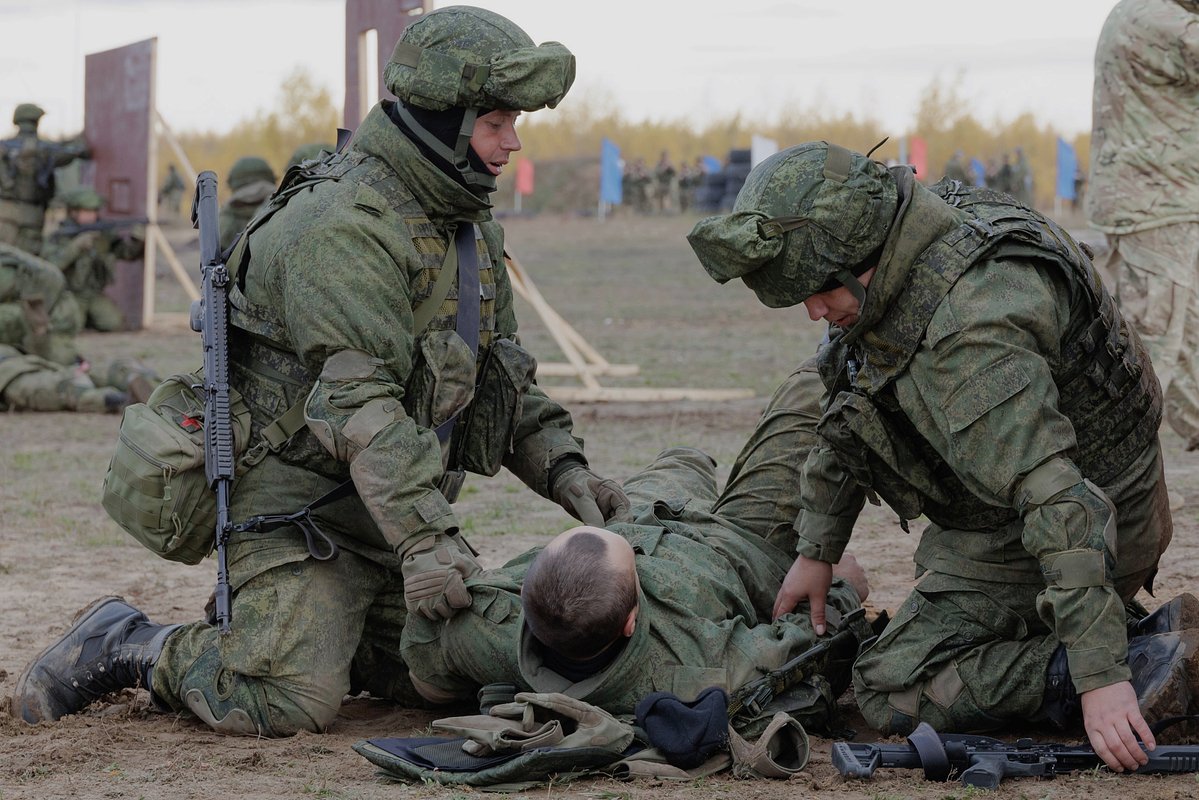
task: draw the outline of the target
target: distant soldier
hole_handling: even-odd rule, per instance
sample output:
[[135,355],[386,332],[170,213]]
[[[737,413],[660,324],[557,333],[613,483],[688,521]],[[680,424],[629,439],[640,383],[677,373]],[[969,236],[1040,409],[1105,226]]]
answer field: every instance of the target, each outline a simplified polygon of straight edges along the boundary
[[286,166],[285,171],[290,168],[306,161],[315,160],[319,160],[325,153],[331,153],[336,149],[335,146],[317,142],[305,144],[297,147],[291,156]]
[[672,212],[678,208],[678,194],[677,171],[670,158],[668,152],[664,150],[654,169],[654,195],[656,210],[662,213]]
[[1031,207],[1033,203],[1033,175],[1031,167],[1025,154],[1021,147],[1017,147],[1015,151],[1016,155],[1015,163],[1011,166],[1011,186],[1009,192],[1016,200],[1025,205]]
[[165,210],[170,218],[178,217],[180,202],[186,186],[174,164],[169,164],[168,173],[159,191],[159,199],[160,211]]
[[140,223],[131,225],[123,221],[100,221],[99,215],[105,199],[90,187],[79,187],[64,196],[68,217],[47,239],[44,256],[63,272],[68,290],[74,294],[79,310],[79,327],[108,332],[126,329],[126,322],[123,312],[103,291],[115,280],[114,265],[119,260],[134,260],[143,257],[145,242],[144,228]]
[[64,366],[39,357],[25,354],[12,346],[0,344],[0,411],[70,411],[100,413],[116,413],[129,403],[129,394],[112,386],[97,386],[88,374],[85,362],[72,366]]
[[227,183],[233,194],[220,210],[219,219],[220,246],[222,250],[228,249],[259,208],[275,192],[277,177],[265,159],[248,155],[237,160],[229,172]]
[[964,161],[964,156],[961,150],[955,150],[945,167],[944,174],[944,178],[948,180],[957,180],[968,186],[973,185],[974,181],[968,170]]
[[[78,307],[74,297],[65,287],[63,275],[53,264],[10,245],[0,244],[0,409],[110,411],[123,407],[130,398],[143,403],[158,381],[158,376],[147,366],[136,359],[120,358],[97,370],[80,354],[75,339],[78,328]],[[92,373],[104,376],[98,385],[91,377]],[[113,392],[129,396],[115,398]]]
[[37,128],[44,111],[35,104],[22,103],[14,110],[13,121],[19,130],[17,136],[0,142],[0,242],[14,245],[36,255],[41,252],[45,212],[55,190],[55,170],[79,158],[90,158],[90,150],[81,137],[62,143],[49,142],[38,137]]

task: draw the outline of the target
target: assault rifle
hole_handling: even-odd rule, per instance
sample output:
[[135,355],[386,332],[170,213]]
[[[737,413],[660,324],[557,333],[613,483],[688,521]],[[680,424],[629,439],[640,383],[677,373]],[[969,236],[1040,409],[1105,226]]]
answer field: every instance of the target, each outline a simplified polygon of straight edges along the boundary
[[[731,693],[728,704],[728,716],[731,721],[740,716],[755,717],[762,713],[775,698],[803,680],[822,674],[830,662],[842,662],[849,666],[860,651],[873,639],[875,632],[865,617],[864,609],[858,608],[843,617],[839,632],[818,643],[775,670],[743,685]],[[881,624],[885,625],[885,617]]]
[[229,503],[235,468],[235,449],[230,396],[228,338],[228,271],[221,259],[218,224],[217,179],[214,172],[205,170],[198,177],[192,212],[192,224],[199,229],[200,261],[202,284],[201,299],[193,302],[191,308],[191,328],[201,334],[204,352],[203,391],[204,403],[205,467],[207,482],[216,495],[215,545],[217,561],[217,577],[215,591],[215,613],[218,632],[229,633],[231,614],[231,592],[228,575],[226,547],[232,526]]
[[[1026,738],[1011,743],[984,736],[952,734],[937,734],[929,724],[922,721],[908,738],[909,744],[859,744],[835,742],[832,751],[832,762],[843,777],[869,778],[877,768],[922,768],[928,780],[943,782],[957,776],[964,785],[990,789],[997,788],[1005,777],[1050,777],[1078,770],[1088,770],[1104,766],[1104,762],[1090,746],[1038,743]],[[1146,751],[1149,762],[1138,768],[1134,774],[1199,772],[1199,745],[1158,745],[1154,751]]]

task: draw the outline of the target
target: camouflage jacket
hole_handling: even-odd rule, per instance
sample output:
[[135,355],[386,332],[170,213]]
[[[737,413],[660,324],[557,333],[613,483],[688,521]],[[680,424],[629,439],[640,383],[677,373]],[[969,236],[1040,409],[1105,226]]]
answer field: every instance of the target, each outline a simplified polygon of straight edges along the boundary
[[[352,476],[357,494],[318,511],[317,522],[346,546],[394,566],[395,554],[428,535],[458,529],[454,513],[438,487],[444,472],[443,450],[426,417],[412,407],[419,380],[436,359],[432,342],[443,342],[456,323],[457,293],[453,289],[420,337],[413,331],[413,309],[432,294],[453,224],[477,224],[484,237],[477,241],[481,283],[479,365],[486,360],[492,341],[517,336],[512,290],[502,257],[503,231],[491,218],[489,204],[460,186],[426,160],[378,106],[365,118],[347,152],[329,156],[273,216],[248,236],[249,260],[231,297],[231,381],[251,407],[253,435],[305,396],[308,427],[239,478],[233,497],[234,518],[296,510]],[[522,399],[504,465],[543,496],[548,496],[548,470],[554,461],[570,454],[582,460],[582,443],[571,435],[571,416],[533,386]],[[356,352],[366,360],[348,374],[332,356]]]
[[[575,683],[547,666],[525,626],[520,605],[520,584],[539,547],[501,567],[470,579],[472,605],[447,622],[433,623],[410,613],[402,637],[402,655],[414,677],[449,694],[469,698],[482,686],[491,683],[513,683],[518,691],[561,692],[618,714],[632,714],[638,701],[653,691],[669,691],[689,701],[704,688],[717,685],[730,691],[783,665],[817,643],[806,604],[772,622],[770,618],[774,594],[793,559],[760,537],[741,532],[726,519],[689,508],[685,501],[670,499],[634,511],[635,522],[610,524],[609,529],[627,539],[633,547],[640,585],[638,623],[615,660],[596,674]],[[838,577],[827,599],[831,633],[840,618],[862,605],[853,588]],[[849,664],[825,674],[834,699],[849,683]],[[821,705],[811,697],[799,701],[806,711]]]
[[87,298],[102,293],[115,279],[114,263],[118,260],[140,259],[144,251],[144,230],[129,231],[117,227],[80,231],[78,226],[68,220],[60,225],[46,240],[41,256],[58,266],[65,278],[67,289],[79,297]]
[[[1123,603],[1111,579],[1154,566],[1158,555],[1158,531],[1125,523],[1118,510],[1148,488],[1126,476],[1145,473],[1159,452],[1156,433],[1161,414],[1160,389],[1139,339],[1123,322],[1086,259],[1067,269],[1052,250],[998,249],[939,280],[911,277],[939,253],[963,252],[973,232],[989,226],[912,181],[900,178],[904,197],[858,322],[826,350],[821,374],[835,387],[834,368],[852,376],[852,391],[837,391],[819,428],[827,443],[808,456],[801,481],[798,553],[836,563],[847,543],[864,499],[861,483],[874,489],[877,482],[914,487],[905,505],[885,496],[902,518],[930,516],[915,558],[920,569],[977,580],[1039,584],[1045,581],[1038,563],[1070,548],[1107,549],[1113,558],[1105,585],[1047,593],[1043,612],[1069,651],[1101,654],[1088,666],[1088,689],[1125,679]],[[1022,480],[1032,469],[1054,457],[1068,457],[1103,489],[1117,509],[1118,548],[1085,520],[1057,513],[1053,503],[1026,508],[1017,496]],[[880,439],[870,447],[891,469],[859,470],[828,439],[849,423],[851,428],[873,413],[880,421],[864,435]],[[935,309],[928,318],[911,310],[922,302]],[[837,405],[853,409],[850,417],[831,414]],[[1075,351],[1076,344],[1089,341],[1092,352]],[[1102,320],[1111,336],[1096,334]],[[1056,234],[1046,226],[1044,242]]]
[[79,328],[79,308],[73,295],[65,289],[64,276],[52,263],[12,246],[0,242],[0,343],[12,346],[27,354],[40,356],[60,364],[73,364],[79,354],[74,340]]
[[1174,0],[1123,0],[1112,10],[1103,26],[1096,51],[1089,186],[1086,196],[1087,215],[1092,226],[1111,234],[1124,234],[1168,224],[1199,220],[1199,126],[1195,125],[1196,101],[1199,89],[1199,5]]

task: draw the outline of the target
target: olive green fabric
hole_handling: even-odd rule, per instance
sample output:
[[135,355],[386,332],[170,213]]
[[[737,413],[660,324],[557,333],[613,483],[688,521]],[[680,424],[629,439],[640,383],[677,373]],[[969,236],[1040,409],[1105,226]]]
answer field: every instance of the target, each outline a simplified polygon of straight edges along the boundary
[[[231,634],[222,637],[207,623],[195,623],[169,639],[154,673],[154,691],[174,709],[190,709],[219,730],[252,730],[275,736],[327,727],[351,684],[380,697],[420,705],[397,653],[405,617],[400,554],[425,537],[458,530],[454,511],[439,490],[445,471],[443,448],[420,409],[408,408],[413,377],[424,372],[424,342],[454,332],[458,296],[453,288],[421,338],[412,331],[412,310],[432,294],[453,229],[461,223],[480,226],[480,366],[496,340],[517,338],[511,285],[502,260],[503,234],[486,203],[432,166],[377,105],[360,125],[348,149],[301,173],[294,194],[285,189],[276,200],[280,207],[247,236],[248,257],[231,292],[231,383],[250,405],[252,441],[282,412],[303,400],[308,426],[237,479],[232,498],[232,518],[294,511],[352,477],[357,493],[313,512],[313,519],[342,550],[336,561],[315,562],[296,529],[232,536],[228,551],[233,598]],[[553,461],[568,455],[582,459],[581,442],[571,435],[571,417],[533,385],[524,396],[504,465],[545,497],[547,476]]]
[[305,144],[298,147],[294,150],[286,166],[285,170],[309,160],[319,160],[325,153],[332,153],[337,148],[333,145],[315,142]]
[[116,413],[127,401],[126,394],[113,386],[97,386],[87,373],[75,367],[64,366],[38,357],[23,354],[15,348],[0,343],[0,411],[73,411],[89,413]]
[[104,331],[125,330],[126,324],[124,313],[104,292],[116,279],[115,264],[120,260],[138,260],[143,257],[145,245],[145,226],[116,227],[94,230],[84,230],[77,224],[68,218],[46,240],[43,256],[60,268],[66,280],[66,287],[75,298],[78,308],[78,328]]
[[403,102],[433,110],[443,110],[455,107],[534,111],[547,106],[553,109],[569,90],[575,75],[575,57],[562,45],[553,41],[536,46],[524,31],[503,16],[484,9],[466,6],[452,6],[429,12],[407,26],[384,70],[384,85]]
[[219,243],[222,251],[227,250],[242,231],[273,193],[276,187],[274,181],[255,180],[238,187],[221,208],[218,216],[219,234]]
[[81,186],[64,193],[62,198],[65,206],[69,209],[101,210],[105,203],[104,199],[93,187]]
[[36,256],[41,250],[46,208],[55,194],[55,170],[77,159],[90,157],[90,151],[82,137],[62,142],[51,142],[37,137],[35,119],[22,123],[16,138],[0,141],[0,243],[12,245]]
[[[607,526],[633,544],[641,589],[636,629],[615,661],[593,676],[574,683],[548,668],[524,627],[519,595],[522,578],[539,549],[534,549],[501,568],[470,579],[473,605],[446,623],[435,624],[411,614],[403,634],[402,658],[420,684],[446,697],[470,698],[483,684],[511,683],[524,690],[565,693],[616,714],[632,713],[637,702],[652,691],[671,691],[687,701],[711,685],[732,689],[779,666],[816,642],[806,606],[771,622],[774,597],[792,560],[789,551],[795,539],[785,503],[807,452],[816,441],[814,428],[820,384],[815,372],[807,369],[793,375],[774,397],[740,457],[723,493],[717,494],[714,464],[703,452],[678,447],[663,452],[651,466],[624,483],[633,506],[634,522]],[[818,689],[798,688],[789,700],[805,724],[828,725],[829,709]],[[829,599],[831,623],[860,604],[852,588],[837,579]],[[825,675],[835,697],[847,684],[848,663]],[[775,498],[785,501],[782,509],[772,508]]]
[[17,105],[14,111],[12,120],[14,124],[19,125],[22,123],[37,123],[46,112],[39,106],[32,103],[22,103]]
[[64,276],[52,263],[13,246],[0,243],[0,343],[12,346],[27,354],[36,355],[62,365],[73,365],[80,357],[75,338],[79,330],[79,308],[76,299],[66,288]]
[[227,183],[230,189],[238,190],[254,182],[276,183],[277,178],[274,172],[265,159],[255,156],[246,156],[238,159],[231,168],[227,178]]
[[750,172],[729,214],[705,218],[696,224],[687,239],[705,269],[719,284],[740,277],[767,307],[792,306],[827,288],[830,279],[863,263],[884,241],[896,209],[896,185],[884,166],[861,155],[824,142],[810,142],[782,150],[761,162]]
[[[846,546],[867,487],[885,492],[906,481],[917,506],[896,508],[903,517],[918,509],[931,519],[916,550],[917,573],[927,575],[910,600],[920,624],[901,616],[855,667],[857,698],[870,725],[898,733],[925,718],[947,730],[982,730],[1007,720],[1028,719],[1039,706],[1049,652],[1064,643],[1076,689],[1081,692],[1128,679],[1123,606],[1151,577],[1172,533],[1156,431],[1162,404],[1151,366],[1135,333],[1125,324],[1088,261],[1060,228],[988,191],[944,185],[927,190],[899,170],[900,208],[857,323],[823,348],[821,367],[834,402],[821,425],[827,445],[813,449],[800,482],[799,554],[834,562]],[[1064,458],[1095,483],[1080,483],[1039,505],[1019,491],[1025,475],[1054,458]],[[1047,584],[1043,570],[1055,571],[1063,554],[1080,550],[1108,557],[1101,586],[1056,580]],[[993,214],[1036,223],[1034,231],[1004,240],[970,260],[972,232],[996,222]],[[1116,542],[1105,541],[1108,499],[1115,507]],[[858,459],[837,442],[847,431],[865,453]],[[891,476],[879,472],[890,451]],[[968,262],[951,266],[950,249]],[[941,258],[946,268],[927,269]]]

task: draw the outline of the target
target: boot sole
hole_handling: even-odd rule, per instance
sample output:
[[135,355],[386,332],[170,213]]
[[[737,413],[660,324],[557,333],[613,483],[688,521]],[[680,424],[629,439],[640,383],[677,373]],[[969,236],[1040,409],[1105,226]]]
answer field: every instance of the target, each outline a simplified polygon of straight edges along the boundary
[[104,596],[94,601],[76,613],[69,629],[57,639],[37,654],[26,666],[18,678],[11,700],[10,714],[14,717],[32,725],[59,719],[48,712],[48,709],[40,708],[33,714],[36,718],[31,720],[25,713],[34,709],[23,705],[20,698],[24,695],[27,682],[37,666],[51,651],[76,632],[86,621],[103,607],[112,602],[126,602],[121,596]]

